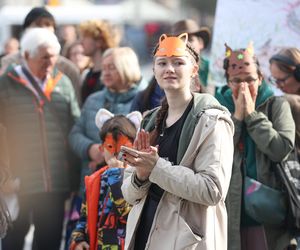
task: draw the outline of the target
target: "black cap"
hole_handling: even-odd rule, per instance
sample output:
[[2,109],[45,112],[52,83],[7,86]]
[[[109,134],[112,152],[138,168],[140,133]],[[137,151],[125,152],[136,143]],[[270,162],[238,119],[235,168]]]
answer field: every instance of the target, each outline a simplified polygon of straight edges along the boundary
[[32,23],[40,18],[49,18],[53,23],[55,26],[55,21],[53,16],[46,8],[42,7],[35,7],[29,12],[25,18],[23,25],[23,30],[24,30],[29,27]]

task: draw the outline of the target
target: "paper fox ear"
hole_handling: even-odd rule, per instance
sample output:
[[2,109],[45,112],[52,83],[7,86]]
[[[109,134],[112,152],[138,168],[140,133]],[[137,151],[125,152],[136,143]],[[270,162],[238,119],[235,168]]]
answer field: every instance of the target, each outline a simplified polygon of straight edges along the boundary
[[112,113],[105,109],[99,109],[99,110],[96,115],[95,117],[95,121],[96,125],[98,128],[100,130],[105,122],[113,117],[114,117],[114,113],[113,115]]
[[163,40],[167,38],[167,35],[166,34],[162,34],[159,39],[159,44],[161,44]]
[[135,125],[135,126],[137,130],[139,130],[142,119],[142,117],[141,113],[137,111],[134,111],[125,116]]
[[248,53],[252,56],[254,56],[254,52],[253,41],[250,41],[248,45],[246,50],[247,50]]
[[177,37],[181,39],[184,38],[184,43],[187,44],[188,38],[188,34],[187,33],[183,33],[181,34]]
[[232,53],[232,49],[227,45],[227,43],[224,44],[226,49],[225,52],[225,54],[226,58],[230,57]]
[[183,33],[178,36],[168,36],[164,34],[160,36],[159,43],[159,45],[155,54],[155,56],[164,56],[168,57],[175,56],[185,56],[189,54],[186,50],[186,44],[188,39],[188,35],[187,33]]

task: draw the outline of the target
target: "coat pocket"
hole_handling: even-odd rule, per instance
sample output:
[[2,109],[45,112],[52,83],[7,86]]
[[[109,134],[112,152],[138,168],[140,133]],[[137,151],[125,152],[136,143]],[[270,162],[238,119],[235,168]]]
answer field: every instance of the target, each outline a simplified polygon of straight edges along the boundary
[[194,233],[190,227],[180,215],[178,214],[177,234],[176,238],[175,247],[176,250],[192,250],[196,249],[199,244],[202,240],[202,238],[201,236]]

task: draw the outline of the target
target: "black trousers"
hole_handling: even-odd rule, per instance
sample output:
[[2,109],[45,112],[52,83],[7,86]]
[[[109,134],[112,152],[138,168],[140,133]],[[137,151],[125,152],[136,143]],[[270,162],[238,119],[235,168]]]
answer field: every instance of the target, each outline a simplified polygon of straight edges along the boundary
[[20,210],[19,216],[13,223],[13,227],[9,229],[7,235],[3,240],[3,250],[22,250],[24,245],[25,237],[29,229],[31,223],[33,223],[35,227],[33,245],[35,250],[59,250],[60,246],[62,233],[64,214],[64,205],[67,194],[63,193],[39,193],[37,194],[25,195],[19,196]]

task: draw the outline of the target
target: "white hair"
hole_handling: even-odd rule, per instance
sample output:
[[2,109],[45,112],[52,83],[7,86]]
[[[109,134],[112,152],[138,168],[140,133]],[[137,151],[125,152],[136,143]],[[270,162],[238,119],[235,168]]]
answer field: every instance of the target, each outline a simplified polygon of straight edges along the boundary
[[61,47],[59,42],[55,34],[51,31],[45,28],[36,27],[38,28],[33,27],[35,28],[28,28],[22,37],[20,42],[21,52],[22,56],[24,56],[26,51],[31,57],[35,56],[38,51],[39,48],[42,47],[51,48],[55,49],[55,53],[58,55],[60,53]]

